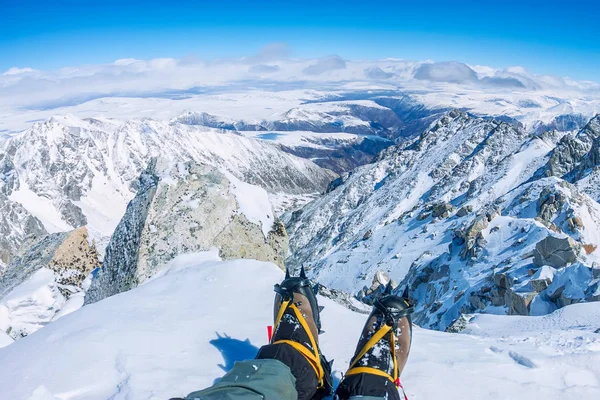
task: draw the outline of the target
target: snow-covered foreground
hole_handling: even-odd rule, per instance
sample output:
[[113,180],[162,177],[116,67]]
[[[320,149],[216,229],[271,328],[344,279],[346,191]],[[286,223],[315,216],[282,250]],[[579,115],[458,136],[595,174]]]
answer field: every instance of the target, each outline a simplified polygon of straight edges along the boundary
[[[266,326],[272,323],[272,285],[282,279],[283,273],[273,264],[249,260],[220,262],[214,252],[180,256],[163,272],[140,287],[85,307],[0,350],[0,383],[2,399],[20,400],[165,399],[208,386],[230,368],[236,360],[253,357],[259,347],[266,343]],[[600,327],[600,304],[591,303],[569,306],[547,317],[478,316],[468,325],[469,334],[451,334],[415,328],[412,352],[402,380],[411,400],[432,399],[600,399],[600,334],[593,332]],[[324,353],[335,360],[334,368],[337,379],[346,368],[366,316],[348,310],[328,299],[322,298],[324,334],[320,338]]]

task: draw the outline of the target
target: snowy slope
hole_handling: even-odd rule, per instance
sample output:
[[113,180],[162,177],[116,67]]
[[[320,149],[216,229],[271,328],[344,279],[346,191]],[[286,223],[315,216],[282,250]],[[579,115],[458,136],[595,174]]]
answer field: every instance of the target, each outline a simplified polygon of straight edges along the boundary
[[[594,200],[560,178],[542,178],[537,172],[545,166],[562,134],[555,132],[536,135],[506,123],[474,117],[456,110],[446,114],[413,141],[384,150],[374,163],[356,169],[333,182],[327,194],[286,217],[291,246],[288,264],[296,268],[304,264],[313,276],[327,286],[361,296],[367,295],[373,278],[379,270],[385,272],[396,282],[408,287],[411,295],[419,303],[416,319],[423,326],[447,329],[460,314],[478,312],[542,315],[570,302],[598,300],[598,270],[592,268],[598,260],[595,249],[599,244],[600,208]],[[538,243],[547,236],[576,240],[572,246],[580,264],[553,266],[561,270],[561,278],[545,293],[546,280],[538,286],[536,271],[540,268],[532,259]],[[573,281],[573,291],[559,285]],[[579,251],[583,244],[589,250]]]
[[[0,384],[3,398],[29,400],[164,399],[207,386],[233,366],[233,361],[253,357],[259,347],[266,343],[266,326],[272,323],[272,285],[282,279],[283,273],[274,265],[250,260],[218,262],[215,253],[186,254],[173,261],[169,269],[140,287],[83,308],[31,335],[0,350]],[[544,319],[497,317],[482,329],[469,335],[444,333],[415,328],[412,352],[402,380],[410,400],[459,399],[500,399],[591,400],[600,396],[600,335],[591,331],[600,325],[599,303],[567,307],[554,317]],[[350,311],[327,299],[321,298],[320,302],[326,307],[322,316],[325,332],[320,339],[324,353],[335,360],[334,369],[337,379],[346,368],[365,317]],[[495,329],[502,325],[511,327],[510,338]],[[243,305],[236,294],[244,293]],[[542,337],[546,339],[543,346],[538,346]],[[584,314],[585,324],[578,323]]]
[[[308,262],[353,269],[364,260],[371,261],[364,268],[371,268],[374,263],[384,262],[403,250],[404,242],[412,241],[415,233],[421,230],[421,221],[411,224],[390,223],[411,212],[417,216],[417,209],[428,200],[472,200],[480,207],[527,179],[535,170],[535,163],[543,166],[545,154],[553,148],[553,142],[533,138],[507,124],[473,118],[464,113],[454,111],[435,123],[414,142],[389,149],[382,153],[377,162],[358,168],[334,183],[331,191],[292,216],[288,231],[294,239],[290,262],[295,266]],[[363,246],[360,241],[369,230],[376,232],[381,229],[389,232],[381,235],[396,243]],[[432,243],[425,243],[412,251],[419,254],[405,254],[402,260],[406,272],[411,262],[428,249],[433,250],[443,237],[435,237]],[[350,283],[362,272],[359,266],[351,277],[336,275],[341,279],[348,278],[351,282],[335,284],[342,290],[357,289]],[[507,157],[517,152],[526,141],[524,160],[515,164]],[[467,199],[464,194],[476,188],[476,192]],[[400,270],[395,278],[401,279],[404,274]],[[471,190],[469,182],[477,183]],[[400,264],[394,259],[392,264]]]

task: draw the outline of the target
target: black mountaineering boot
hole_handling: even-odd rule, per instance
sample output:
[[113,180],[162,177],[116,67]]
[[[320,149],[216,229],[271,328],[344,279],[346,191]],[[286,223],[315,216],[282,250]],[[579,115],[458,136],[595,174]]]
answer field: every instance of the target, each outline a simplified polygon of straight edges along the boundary
[[299,400],[316,400],[330,395],[332,391],[331,363],[327,361],[320,351],[318,343],[318,335],[321,331],[320,312],[316,296],[317,290],[307,278],[302,267],[299,277],[291,277],[287,271],[285,279],[279,284],[275,285],[274,318],[274,326],[272,339],[270,344],[262,347],[257,355],[257,359],[277,359],[289,367],[296,380],[296,387]]
[[367,396],[380,397],[392,400],[400,400],[399,390],[401,387],[399,377],[406,363],[411,345],[412,333],[412,326],[411,315],[414,309],[407,298],[391,295],[375,299],[373,309],[364,327],[348,370],[336,391],[335,399],[346,400],[353,396]]

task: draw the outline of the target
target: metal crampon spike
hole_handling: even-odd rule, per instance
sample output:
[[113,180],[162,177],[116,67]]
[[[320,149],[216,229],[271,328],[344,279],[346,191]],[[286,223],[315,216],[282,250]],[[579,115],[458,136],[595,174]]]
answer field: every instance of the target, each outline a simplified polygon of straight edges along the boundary
[[300,274],[300,278],[305,279],[307,278],[306,275],[304,268],[304,266],[301,266]]

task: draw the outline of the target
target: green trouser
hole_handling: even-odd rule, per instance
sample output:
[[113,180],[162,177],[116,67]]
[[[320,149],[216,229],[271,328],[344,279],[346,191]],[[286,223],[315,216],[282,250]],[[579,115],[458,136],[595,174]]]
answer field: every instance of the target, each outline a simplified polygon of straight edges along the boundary
[[236,362],[233,368],[215,384],[209,388],[189,394],[184,400],[297,400],[297,392],[295,386],[296,380],[287,366],[278,360],[270,359],[255,359]]
[[[278,360],[272,359],[256,359],[236,362],[233,369],[211,387],[203,390],[190,393],[184,400],[297,400],[298,396],[295,386],[296,380],[287,366]],[[381,400],[381,397],[361,396],[354,396],[349,400]]]

